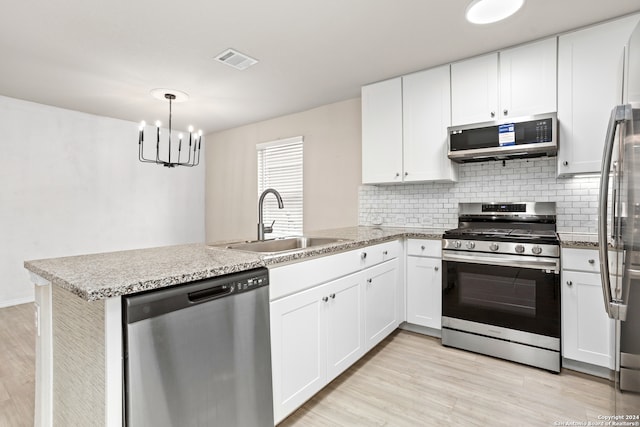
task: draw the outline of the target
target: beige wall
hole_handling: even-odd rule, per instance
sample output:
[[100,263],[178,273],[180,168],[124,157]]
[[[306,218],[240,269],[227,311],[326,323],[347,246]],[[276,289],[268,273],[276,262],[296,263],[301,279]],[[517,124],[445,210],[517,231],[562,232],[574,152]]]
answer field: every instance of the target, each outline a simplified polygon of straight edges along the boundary
[[257,220],[257,161],[256,144],[296,136],[304,136],[304,233],[323,229],[358,225],[358,188],[361,183],[361,98],[357,98],[320,107],[307,111],[252,124],[206,136],[206,238],[208,242],[233,239],[255,239]]

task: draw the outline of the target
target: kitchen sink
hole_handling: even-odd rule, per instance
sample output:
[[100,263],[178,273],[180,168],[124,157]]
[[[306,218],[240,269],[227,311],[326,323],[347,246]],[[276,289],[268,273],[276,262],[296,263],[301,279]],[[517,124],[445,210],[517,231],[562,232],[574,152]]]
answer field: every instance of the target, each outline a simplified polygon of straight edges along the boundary
[[314,247],[347,241],[346,239],[318,237],[313,237],[302,236],[298,237],[281,238],[261,241],[251,241],[218,245],[214,246],[227,249],[264,253],[276,253],[308,248]]

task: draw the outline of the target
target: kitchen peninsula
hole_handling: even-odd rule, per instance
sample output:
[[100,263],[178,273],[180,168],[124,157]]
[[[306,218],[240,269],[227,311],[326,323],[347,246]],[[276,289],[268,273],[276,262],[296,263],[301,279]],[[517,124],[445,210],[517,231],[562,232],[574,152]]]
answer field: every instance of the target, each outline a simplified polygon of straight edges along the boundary
[[28,261],[24,263],[35,285],[37,333],[36,346],[36,426],[67,425],[94,425],[121,426],[123,417],[122,397],[123,387],[122,360],[123,349],[122,328],[122,296],[162,288],[265,266],[273,267],[362,248],[405,238],[428,239],[441,239],[442,230],[365,227],[352,227],[312,233],[313,237],[332,237],[342,239],[335,243],[294,251],[265,255],[196,244]]

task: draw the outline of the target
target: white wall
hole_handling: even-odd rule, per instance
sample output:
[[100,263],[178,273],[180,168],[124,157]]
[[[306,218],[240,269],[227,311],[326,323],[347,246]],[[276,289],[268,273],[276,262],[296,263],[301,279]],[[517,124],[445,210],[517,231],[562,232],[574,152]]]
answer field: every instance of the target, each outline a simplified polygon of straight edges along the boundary
[[139,163],[137,159],[137,123],[96,116],[13,99],[0,96],[0,277],[0,307],[33,300],[33,289],[23,264],[25,260],[204,241],[204,164],[194,168],[166,168],[158,165]]
[[256,144],[296,136],[304,136],[303,161],[303,226],[305,234],[322,229],[354,226],[358,225],[358,188],[361,182],[361,108],[360,97],[323,106],[309,110],[207,135],[206,177],[207,241],[243,239],[256,239],[256,233],[258,197],[257,190],[257,161]]

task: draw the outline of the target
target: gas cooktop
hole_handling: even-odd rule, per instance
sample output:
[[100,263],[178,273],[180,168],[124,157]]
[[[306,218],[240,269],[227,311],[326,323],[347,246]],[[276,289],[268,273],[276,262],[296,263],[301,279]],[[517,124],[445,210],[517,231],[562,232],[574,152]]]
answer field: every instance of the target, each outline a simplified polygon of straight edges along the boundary
[[466,240],[533,243],[540,244],[556,244],[559,240],[556,233],[555,217],[555,202],[521,202],[519,203],[460,203],[459,208],[459,217],[458,228],[445,231],[444,238]]
[[464,227],[445,231],[445,237],[450,238],[458,236],[461,238],[474,238],[481,239],[497,237],[498,238],[523,239],[546,239],[557,240],[557,233],[553,230],[522,229],[520,228],[480,228]]

